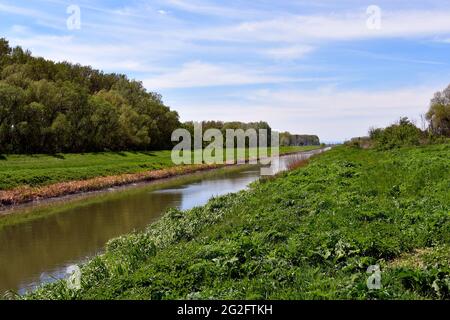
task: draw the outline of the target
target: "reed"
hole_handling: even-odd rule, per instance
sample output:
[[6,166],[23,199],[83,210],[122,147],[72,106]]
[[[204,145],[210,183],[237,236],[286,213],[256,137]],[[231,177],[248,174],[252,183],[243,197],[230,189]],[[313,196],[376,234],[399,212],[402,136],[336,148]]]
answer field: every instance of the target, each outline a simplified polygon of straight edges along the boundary
[[287,164],[286,166],[289,171],[291,171],[305,166],[309,163],[309,159],[301,157],[297,157],[287,160]]
[[23,186],[12,189],[13,190],[0,191],[0,208],[48,198],[52,198],[84,192],[96,191],[112,187],[125,185],[132,183],[162,179],[178,175],[193,173],[199,171],[217,168],[221,165],[214,165],[203,164],[199,165],[178,166],[163,169],[129,174],[124,174],[112,176],[100,177],[84,180],[63,182],[41,187],[37,187]]

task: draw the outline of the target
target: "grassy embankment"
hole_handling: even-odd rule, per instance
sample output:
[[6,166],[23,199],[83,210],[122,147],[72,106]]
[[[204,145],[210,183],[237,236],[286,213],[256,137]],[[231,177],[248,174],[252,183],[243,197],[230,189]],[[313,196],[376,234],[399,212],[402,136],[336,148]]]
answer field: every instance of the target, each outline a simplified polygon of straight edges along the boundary
[[[21,203],[40,198],[52,197],[84,191],[91,191],[132,182],[156,179],[195,171],[201,169],[207,169],[211,167],[206,165],[180,166],[175,167],[171,159],[171,151],[157,151],[153,152],[118,152],[79,154],[62,154],[53,156],[43,155],[18,155],[0,156],[0,206]],[[308,150],[319,147],[280,147],[280,154]]]
[[[370,299],[435,299],[450,298],[450,143],[385,151],[365,150],[342,146],[313,159],[308,166],[283,174],[276,178],[254,183],[250,190],[213,199],[207,205],[183,212],[173,209],[144,233],[133,234],[110,241],[105,254],[95,258],[82,268],[82,289],[78,291],[69,290],[62,281],[44,287],[26,298],[77,299],[115,299],[119,298],[142,299],[214,298],[229,299]],[[379,264],[382,272],[381,290],[369,290],[366,285],[368,266]]]

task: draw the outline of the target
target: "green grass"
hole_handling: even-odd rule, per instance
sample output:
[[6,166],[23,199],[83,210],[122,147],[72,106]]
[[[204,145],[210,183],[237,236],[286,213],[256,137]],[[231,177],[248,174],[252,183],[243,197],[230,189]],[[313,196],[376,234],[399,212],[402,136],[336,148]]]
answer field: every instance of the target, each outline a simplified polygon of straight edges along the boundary
[[126,152],[118,153],[114,152],[100,153],[74,154],[62,154],[57,156],[43,155],[8,155],[5,160],[0,160],[0,189],[6,190],[23,185],[40,186],[60,182],[74,180],[81,180],[101,176],[114,175],[124,173],[132,173],[147,170],[159,169],[171,166],[170,151],[159,151],[155,152]]
[[[103,176],[108,176],[126,173],[132,173],[167,168],[173,166],[171,158],[171,151],[156,151],[152,152],[115,152],[74,154],[42,155],[4,155],[0,156],[0,190],[7,190],[24,185],[35,186],[41,186],[61,182],[77,180],[81,180]],[[280,153],[308,150],[318,147],[280,147]]]
[[[82,268],[82,289],[78,291],[69,290],[63,281],[48,285],[24,298],[33,299],[321,299],[450,299],[450,144],[445,144],[383,151],[365,150],[346,147],[338,147],[313,159],[308,166],[253,184],[250,190],[213,199],[207,205],[187,211],[171,210],[145,232],[126,236],[110,241],[104,254],[93,259]],[[366,285],[368,265],[380,264],[382,274],[382,290],[369,290]]]

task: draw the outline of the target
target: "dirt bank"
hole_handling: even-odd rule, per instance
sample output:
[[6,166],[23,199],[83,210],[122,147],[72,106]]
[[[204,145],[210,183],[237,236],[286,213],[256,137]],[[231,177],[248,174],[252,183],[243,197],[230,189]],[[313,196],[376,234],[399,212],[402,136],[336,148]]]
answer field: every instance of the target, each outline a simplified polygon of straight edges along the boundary
[[222,167],[225,165],[212,165],[202,164],[200,165],[191,165],[181,166],[130,174],[124,174],[112,176],[100,177],[84,180],[63,182],[40,187],[35,187],[23,186],[10,190],[0,191],[0,210],[4,210],[13,206],[30,202],[44,199],[60,197],[73,194],[95,191],[128,184],[140,182],[157,180],[190,173]]

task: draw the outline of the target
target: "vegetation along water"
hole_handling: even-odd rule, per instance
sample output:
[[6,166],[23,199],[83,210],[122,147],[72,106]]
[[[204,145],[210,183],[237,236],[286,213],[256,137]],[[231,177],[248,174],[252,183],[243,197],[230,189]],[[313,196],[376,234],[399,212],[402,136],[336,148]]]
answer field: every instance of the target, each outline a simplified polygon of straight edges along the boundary
[[[369,298],[410,299],[449,298],[450,216],[450,143],[442,143],[417,147],[405,147],[383,151],[345,146],[338,147],[313,159],[308,165],[252,184],[250,190],[214,198],[204,206],[184,211],[172,208],[159,220],[144,231],[115,239],[109,242],[105,253],[89,261],[82,269],[82,290],[69,290],[63,281],[48,285],[25,297],[29,299],[114,299],[121,298],[144,299],[214,298],[235,299],[365,299]],[[380,290],[369,290],[366,284],[368,266],[379,264],[382,272],[382,286]]]

